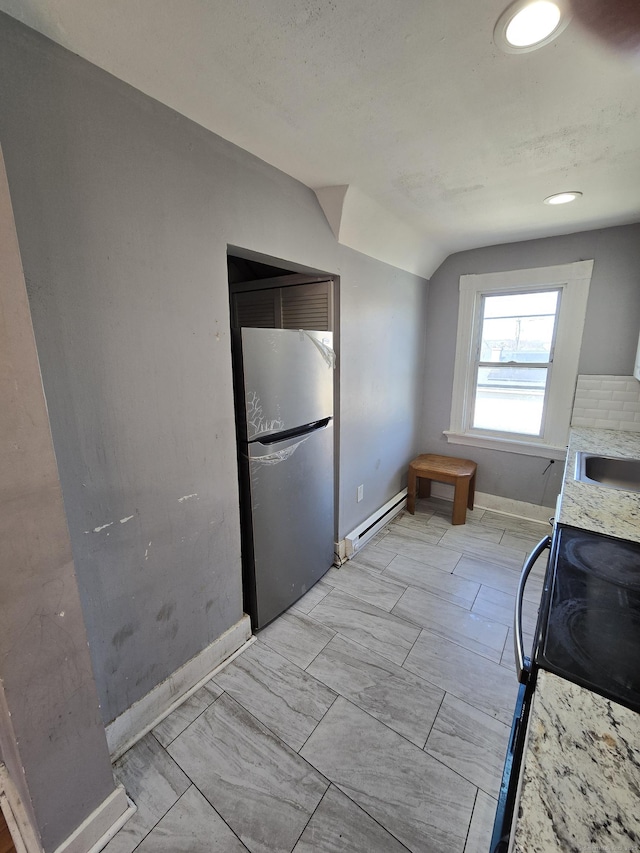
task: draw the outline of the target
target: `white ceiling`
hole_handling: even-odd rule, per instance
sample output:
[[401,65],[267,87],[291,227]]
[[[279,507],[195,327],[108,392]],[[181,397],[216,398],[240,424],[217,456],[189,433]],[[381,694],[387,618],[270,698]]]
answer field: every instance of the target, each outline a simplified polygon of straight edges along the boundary
[[[195,0],[0,0],[0,8],[118,77],[314,188],[348,185],[394,220],[401,220],[441,258],[457,250],[640,220],[640,71],[627,56],[610,51],[571,22],[557,40],[537,51],[520,55],[503,54],[492,42],[493,28],[507,0]],[[555,208],[541,203],[550,193],[575,189],[585,193],[579,203]]]

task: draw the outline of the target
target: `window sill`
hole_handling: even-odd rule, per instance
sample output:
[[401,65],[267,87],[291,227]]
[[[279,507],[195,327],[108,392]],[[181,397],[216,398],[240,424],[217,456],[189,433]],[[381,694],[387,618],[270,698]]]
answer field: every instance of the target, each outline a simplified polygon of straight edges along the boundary
[[488,449],[497,450],[524,455],[557,460],[565,460],[567,450],[566,446],[561,447],[513,439],[507,439],[495,436],[482,436],[474,434],[456,432],[451,430],[445,430],[444,434],[447,438],[448,442],[454,444],[474,446]]

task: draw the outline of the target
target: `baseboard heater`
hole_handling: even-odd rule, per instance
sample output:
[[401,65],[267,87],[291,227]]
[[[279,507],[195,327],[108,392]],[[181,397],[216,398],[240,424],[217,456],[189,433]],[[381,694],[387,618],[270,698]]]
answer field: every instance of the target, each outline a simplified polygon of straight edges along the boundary
[[340,544],[338,552],[342,562],[351,558],[386,524],[406,507],[407,488],[404,488],[369,517],[350,533],[345,538]]

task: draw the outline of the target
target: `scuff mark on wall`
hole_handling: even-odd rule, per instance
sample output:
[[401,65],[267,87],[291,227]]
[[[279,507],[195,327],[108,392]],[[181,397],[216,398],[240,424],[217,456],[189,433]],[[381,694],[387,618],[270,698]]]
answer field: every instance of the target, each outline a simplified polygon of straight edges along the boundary
[[[98,533],[116,523],[114,522],[109,522],[109,523],[93,528],[94,533]],[[118,520],[122,524],[126,523],[135,517],[135,514]],[[87,534],[93,532],[89,530],[85,530],[84,533]],[[106,534],[108,537],[109,533]]]
[[119,649],[127,639],[129,639],[135,632],[134,624],[130,623],[115,633],[112,639],[112,645]]
[[177,635],[179,630],[179,624],[177,621],[173,621],[166,626],[162,633],[170,640],[174,640]]
[[158,666],[158,664],[154,663],[149,666],[139,677],[136,681],[136,686],[142,683],[151,676]]
[[181,503],[190,499],[198,497],[197,493],[193,493],[195,494],[190,494],[183,496],[177,500]]
[[160,609],[156,615],[156,621],[168,621],[171,616],[175,610],[176,606],[174,602],[169,604],[164,604]]

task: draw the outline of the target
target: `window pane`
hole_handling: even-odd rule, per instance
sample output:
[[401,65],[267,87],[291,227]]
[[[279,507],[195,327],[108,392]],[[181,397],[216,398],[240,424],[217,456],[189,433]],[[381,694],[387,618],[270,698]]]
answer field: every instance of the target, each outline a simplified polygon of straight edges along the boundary
[[555,314],[559,290],[550,290],[548,291],[490,296],[486,297],[485,317],[501,317]]
[[483,313],[480,354],[480,361],[529,363],[549,361],[552,347],[558,298],[558,290],[549,292],[517,294],[515,295],[485,296],[483,300]]
[[530,435],[540,435],[541,431],[548,369],[544,368],[531,368],[507,366],[479,367],[475,399],[473,424],[473,428]]

